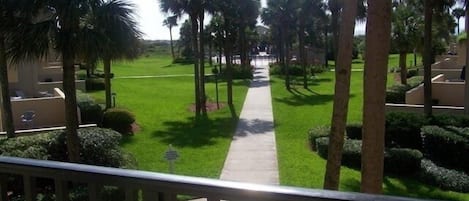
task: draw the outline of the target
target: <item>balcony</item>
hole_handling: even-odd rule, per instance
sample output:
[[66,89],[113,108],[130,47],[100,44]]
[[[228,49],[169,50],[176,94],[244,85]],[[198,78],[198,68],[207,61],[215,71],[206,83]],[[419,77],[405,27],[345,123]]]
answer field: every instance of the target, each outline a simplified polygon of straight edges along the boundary
[[289,201],[375,201],[418,201],[414,199],[377,195],[362,194],[288,187],[270,186],[217,180],[211,179],[172,175],[141,171],[92,166],[86,165],[7,157],[0,157],[0,201],[7,201],[7,183],[5,177],[10,174],[22,176],[25,200],[28,201],[35,200],[37,189],[34,188],[37,178],[48,178],[54,181],[55,196],[57,201],[68,200],[69,182],[86,184],[88,191],[88,200],[93,201],[99,200],[98,193],[103,186],[115,186],[125,190],[125,201],[141,200],[146,201],[170,201],[181,200],[181,195],[186,195],[186,198],[204,198],[200,200],[217,201],[224,200]]

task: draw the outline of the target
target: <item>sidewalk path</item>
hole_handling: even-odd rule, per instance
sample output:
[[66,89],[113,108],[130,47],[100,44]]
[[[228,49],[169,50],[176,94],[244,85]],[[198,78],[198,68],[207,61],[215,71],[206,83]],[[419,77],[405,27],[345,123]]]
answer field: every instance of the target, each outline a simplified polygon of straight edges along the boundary
[[247,94],[240,116],[236,132],[231,143],[229,151],[221,174],[220,179],[225,180],[264,184],[268,184],[279,185],[277,154],[275,136],[272,111],[271,94],[267,61],[262,61],[258,60],[254,62],[256,66],[253,80]]

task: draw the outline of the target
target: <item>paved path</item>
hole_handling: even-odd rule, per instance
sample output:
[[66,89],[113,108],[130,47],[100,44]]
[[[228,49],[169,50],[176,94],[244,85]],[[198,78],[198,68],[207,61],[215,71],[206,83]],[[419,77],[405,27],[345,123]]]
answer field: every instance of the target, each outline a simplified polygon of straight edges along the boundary
[[271,97],[268,68],[267,62],[258,61],[254,62],[256,66],[253,80],[247,94],[242,110],[235,135],[234,136],[221,174],[220,179],[225,180],[264,184],[268,184],[279,185],[277,154],[273,119]]

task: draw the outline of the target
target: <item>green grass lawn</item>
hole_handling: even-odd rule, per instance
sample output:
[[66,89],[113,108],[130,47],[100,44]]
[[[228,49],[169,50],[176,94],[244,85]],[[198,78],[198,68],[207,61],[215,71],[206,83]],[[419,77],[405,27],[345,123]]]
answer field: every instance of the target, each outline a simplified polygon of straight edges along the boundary
[[[133,112],[136,116],[137,122],[141,127],[141,131],[130,137],[126,137],[122,144],[124,149],[132,153],[137,160],[140,169],[159,172],[168,172],[168,164],[163,157],[170,143],[179,153],[180,157],[175,164],[175,174],[217,178],[221,172],[223,165],[237,121],[232,119],[229,109],[225,107],[218,111],[209,113],[209,119],[194,123],[194,113],[189,110],[194,100],[194,84],[193,77],[184,77],[132,79],[112,79],[112,90],[117,93],[116,101],[117,107],[126,108]],[[194,71],[191,65],[171,64],[171,60],[168,56],[140,58],[133,62],[114,63],[112,69],[116,77],[135,75],[167,75],[190,74]],[[234,89],[234,102],[238,115],[243,104],[247,88],[247,81],[236,81]],[[215,83],[207,83],[206,88],[209,99],[215,101]],[[226,102],[226,86],[223,82],[220,86],[220,102]],[[103,102],[104,90],[91,93],[98,102]]]
[[[399,66],[399,55],[397,54],[393,54],[389,55],[389,60],[388,67],[389,69],[394,68],[398,68]],[[363,69],[364,63],[364,59],[363,61],[360,57],[359,59],[354,59],[352,62],[352,69]],[[414,64],[414,55],[412,54],[408,54],[406,59],[407,61],[407,67],[409,68],[413,68]],[[421,66],[422,64],[422,57],[419,55],[417,55],[417,66]],[[329,61],[329,65],[330,65],[332,69],[334,66],[334,61]]]
[[[308,187],[315,188],[322,188],[325,170],[326,161],[318,156],[318,154],[310,150],[308,143],[308,130],[313,127],[321,125],[330,125],[332,110],[334,90],[334,72],[327,72],[320,74],[310,84],[310,90],[303,89],[302,86],[297,86],[289,93],[284,87],[283,80],[277,77],[273,77],[272,82],[272,94],[279,165],[281,185]],[[385,177],[384,184],[384,190],[386,194],[415,197],[451,200],[469,200],[469,195],[465,194],[445,191],[408,179],[399,179],[391,177]],[[351,85],[351,93],[348,116],[348,123],[361,122],[362,116],[363,72],[352,72]],[[340,189],[344,191],[359,191],[360,183],[360,172],[349,168],[343,167],[341,173],[341,180]],[[388,85],[393,83],[393,75],[389,73],[388,80]]]

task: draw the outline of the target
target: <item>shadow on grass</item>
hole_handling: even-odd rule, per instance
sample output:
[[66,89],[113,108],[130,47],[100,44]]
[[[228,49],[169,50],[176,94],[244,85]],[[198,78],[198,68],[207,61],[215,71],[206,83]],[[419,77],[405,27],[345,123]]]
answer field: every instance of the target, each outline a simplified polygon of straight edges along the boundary
[[[448,200],[452,200],[456,201],[461,199],[455,198],[441,192],[437,192],[439,189],[436,187],[425,185],[416,181],[412,181],[411,179],[402,179],[404,178],[399,179],[399,185],[396,185],[395,182],[392,182],[389,177],[384,177],[383,183],[385,188],[384,190],[387,195],[407,197],[411,197],[423,199],[431,199]],[[356,179],[348,179],[342,182],[343,190],[347,191],[360,192],[360,181]]]
[[310,94],[306,94],[300,91],[293,88],[290,91],[292,95],[288,97],[278,98],[274,98],[277,100],[276,101],[287,104],[293,106],[314,105],[319,105],[324,104],[330,102],[334,101],[333,100],[334,95],[330,95]]
[[179,147],[191,147],[195,148],[214,144],[217,138],[232,138],[232,132],[236,126],[237,120],[232,118],[228,118],[206,119],[199,120],[198,122],[194,123],[195,121],[193,118],[189,118],[185,121],[168,121],[163,123],[166,128],[161,131],[154,131],[152,134],[153,137],[159,138],[162,143],[167,144],[172,144]]

